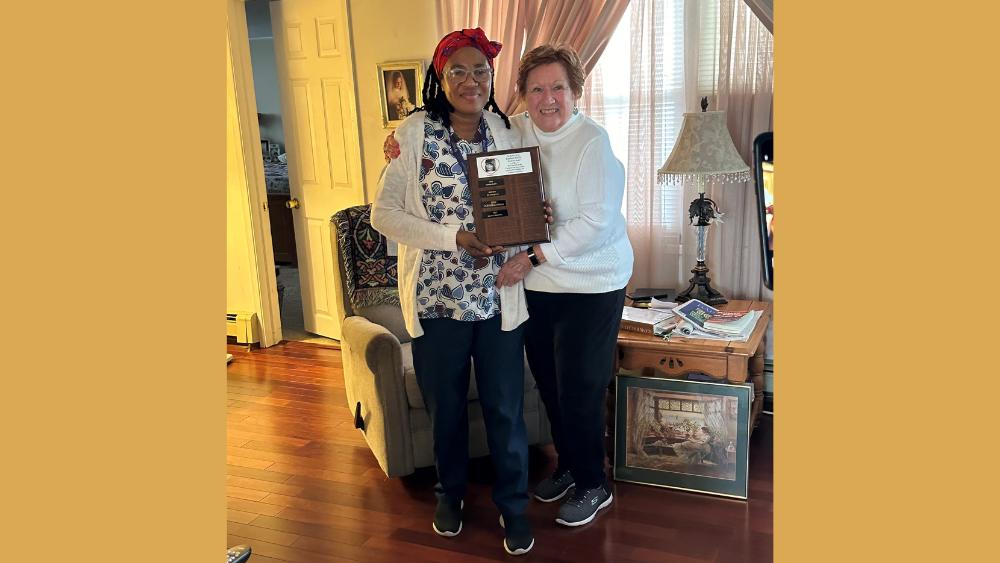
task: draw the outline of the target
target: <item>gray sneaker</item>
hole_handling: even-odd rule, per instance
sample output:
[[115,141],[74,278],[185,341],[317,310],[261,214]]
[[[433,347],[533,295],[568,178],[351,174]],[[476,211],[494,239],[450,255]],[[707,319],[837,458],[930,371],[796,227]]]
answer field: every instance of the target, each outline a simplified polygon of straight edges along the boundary
[[434,517],[433,528],[436,533],[442,536],[450,537],[458,535],[461,531],[462,527],[462,510],[464,507],[464,500],[456,500],[441,496],[438,500],[437,506]]
[[594,519],[598,511],[611,505],[613,498],[612,493],[603,486],[591,489],[576,489],[569,499],[559,509],[556,522],[563,525],[573,527],[587,524]]
[[543,480],[537,485],[534,492],[534,496],[537,500],[548,503],[558,500],[567,494],[567,493],[574,485],[574,479],[569,470],[562,470]]

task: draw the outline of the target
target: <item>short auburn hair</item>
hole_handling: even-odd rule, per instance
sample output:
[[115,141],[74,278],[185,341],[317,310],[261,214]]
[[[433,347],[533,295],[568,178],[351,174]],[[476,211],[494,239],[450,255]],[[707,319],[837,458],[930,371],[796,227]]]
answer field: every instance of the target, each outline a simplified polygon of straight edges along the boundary
[[571,90],[576,98],[582,97],[585,78],[585,72],[579,57],[573,48],[565,45],[557,45],[545,44],[533,49],[522,57],[518,71],[517,88],[521,98],[526,94],[526,82],[529,73],[537,67],[553,63],[561,63],[568,77]]

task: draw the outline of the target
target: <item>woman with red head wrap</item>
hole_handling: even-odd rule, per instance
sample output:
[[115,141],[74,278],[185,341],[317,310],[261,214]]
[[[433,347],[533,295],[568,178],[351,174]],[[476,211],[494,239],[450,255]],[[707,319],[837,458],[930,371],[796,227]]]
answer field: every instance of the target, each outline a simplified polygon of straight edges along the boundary
[[412,348],[415,375],[431,419],[438,482],[434,489],[438,500],[432,528],[442,536],[455,536],[462,530],[462,510],[467,481],[469,423],[467,410],[471,365],[474,369],[490,452],[496,475],[492,496],[505,526],[504,550],[516,556],[531,550],[534,540],[525,512],[528,502],[528,439],[523,414],[524,376],[523,322],[528,319],[522,283],[500,287],[495,283],[498,272],[514,250],[487,247],[477,237],[465,159],[471,154],[520,146],[520,140],[493,98],[492,63],[502,46],[477,29],[456,31],[445,36],[436,47],[424,90],[425,106],[410,114],[395,131],[401,154],[385,168],[372,206],[371,223],[377,230],[398,243],[398,285],[400,302],[407,331],[413,337]]

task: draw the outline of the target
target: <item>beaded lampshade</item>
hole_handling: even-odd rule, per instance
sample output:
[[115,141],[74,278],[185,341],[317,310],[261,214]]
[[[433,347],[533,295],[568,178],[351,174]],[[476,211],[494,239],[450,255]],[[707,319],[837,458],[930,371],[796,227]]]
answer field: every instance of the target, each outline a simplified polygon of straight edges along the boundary
[[751,179],[750,168],[742,159],[736,149],[726,125],[724,111],[706,111],[705,112],[685,113],[678,138],[667,160],[657,172],[658,181],[673,184],[690,181],[697,181],[701,189],[705,183],[726,183],[745,182]]

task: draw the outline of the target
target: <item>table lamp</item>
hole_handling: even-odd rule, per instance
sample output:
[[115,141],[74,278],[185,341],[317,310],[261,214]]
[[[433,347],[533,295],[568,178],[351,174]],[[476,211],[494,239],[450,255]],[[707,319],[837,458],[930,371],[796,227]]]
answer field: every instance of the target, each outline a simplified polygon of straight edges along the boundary
[[704,195],[706,185],[744,182],[751,180],[750,169],[738,153],[726,126],[725,111],[706,111],[708,106],[707,97],[701,100],[702,112],[685,113],[678,138],[667,160],[657,172],[658,182],[677,185],[690,181],[697,183],[698,196],[689,206],[689,222],[695,225],[697,232],[697,264],[691,271],[694,275],[690,280],[690,286],[676,297],[675,301],[682,302],[695,298],[710,305],[726,304],[727,300],[710,285],[709,270],[705,262],[705,246],[707,231],[712,219],[721,219],[722,213],[715,202]]

